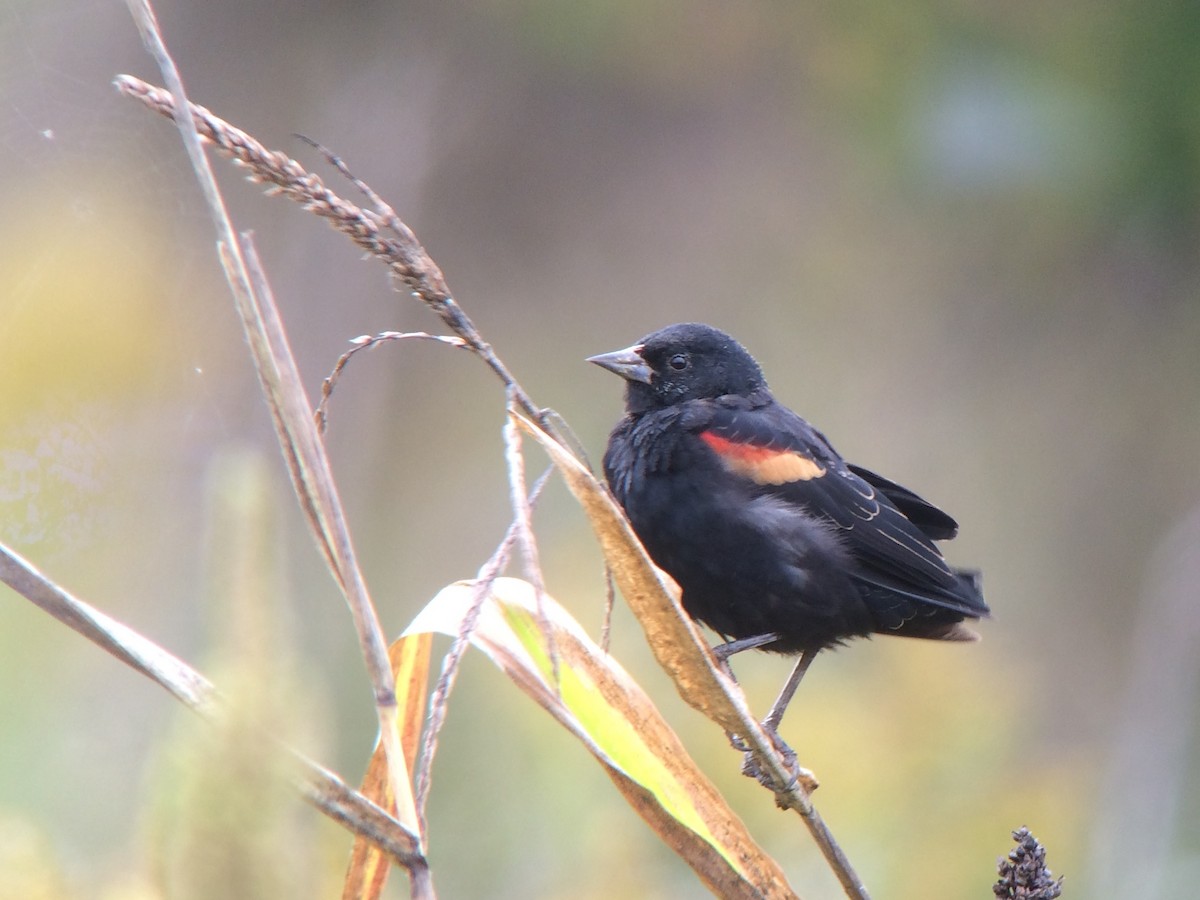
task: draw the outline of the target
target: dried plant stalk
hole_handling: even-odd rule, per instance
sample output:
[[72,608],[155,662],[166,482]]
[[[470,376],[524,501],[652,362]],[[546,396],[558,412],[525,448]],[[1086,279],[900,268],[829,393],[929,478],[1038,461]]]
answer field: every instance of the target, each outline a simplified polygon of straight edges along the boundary
[[[149,0],[126,0],[144,44],[169,85],[174,117],[217,233],[219,254],[239,313],[296,492],[317,541],[351,611],[373,693],[388,764],[390,785],[401,819],[417,832],[418,845],[423,848],[424,839],[412,795],[412,786],[396,728],[398,713],[386,640],[357,562],[332,474],[268,286],[248,236],[240,239],[228,214],[207,157],[201,145],[201,137],[176,66],[166,46]],[[435,896],[428,867],[410,868],[410,884],[414,898],[432,900]]]
[[[189,103],[198,134],[222,154],[248,170],[249,180],[270,185],[273,192],[287,196],[309,211],[327,220],[333,228],[349,237],[356,245],[385,262],[395,277],[402,281],[481,357],[506,386],[519,410],[554,434],[556,430],[548,417],[536,406],[452,296],[443,275],[410,228],[394,216],[360,208],[327,188],[319,176],[309,173],[300,164],[283,153],[270,150],[253,137],[217,117],[204,107]],[[114,82],[119,91],[171,119],[177,114],[173,94],[130,75],[118,75]]]

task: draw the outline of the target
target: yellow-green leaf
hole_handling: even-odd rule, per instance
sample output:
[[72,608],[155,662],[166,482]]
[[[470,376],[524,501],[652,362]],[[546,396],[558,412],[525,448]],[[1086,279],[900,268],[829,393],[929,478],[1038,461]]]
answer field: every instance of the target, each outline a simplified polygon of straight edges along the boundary
[[[642,818],[695,870],[708,887],[722,897],[796,897],[779,868],[760,848],[705,775],[697,767],[645,693],[612,657],[599,648],[561,606],[545,594],[540,607],[551,632],[542,632],[537,595],[532,585],[519,579],[498,578],[486,592],[471,642],[585,745]],[[435,632],[456,636],[481,587],[463,581],[443,589],[413,621],[405,635]]]

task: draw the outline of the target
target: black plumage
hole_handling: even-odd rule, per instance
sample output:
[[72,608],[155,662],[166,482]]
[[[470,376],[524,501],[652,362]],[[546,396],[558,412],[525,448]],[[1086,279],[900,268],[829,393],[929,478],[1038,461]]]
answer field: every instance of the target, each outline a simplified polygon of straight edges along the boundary
[[685,611],[726,638],[770,651],[811,655],[847,639],[875,633],[943,640],[973,640],[976,636],[963,622],[989,615],[975,573],[950,567],[934,543],[955,536],[957,522],[913,492],[877,474],[846,462],[819,431],[774,399],[757,363],[733,338],[707,325],[679,324],[655,332],[628,349],[591,358],[593,362],[626,378],[626,414],[612,433],[603,463],[608,484],[653,560],[680,584]]

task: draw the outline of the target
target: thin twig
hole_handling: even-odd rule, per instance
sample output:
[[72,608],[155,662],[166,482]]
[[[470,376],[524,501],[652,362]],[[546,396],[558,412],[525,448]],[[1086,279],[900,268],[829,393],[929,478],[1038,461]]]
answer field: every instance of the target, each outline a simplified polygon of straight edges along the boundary
[[522,554],[524,572],[535,590],[536,619],[547,641],[552,671],[552,681],[556,691],[560,689],[560,661],[551,626],[545,610],[545,585],[532,523],[532,511],[526,493],[524,456],[522,450],[521,435],[517,425],[510,395],[507,418],[503,429],[505,449],[505,456],[510,488],[510,501],[517,530],[517,542]]
[[[439,735],[445,720],[449,700],[464,656],[476,627],[483,604],[491,592],[492,584],[508,564],[518,533],[518,524],[513,520],[493,554],[478,571],[471,606],[464,618],[462,625],[442,663],[442,669],[430,701],[428,718],[424,731],[415,780],[415,793],[418,815],[423,823],[431,784],[433,762],[437,751]],[[529,495],[529,505],[535,505],[554,468],[549,466],[536,481]]]
[[332,393],[346,366],[352,357],[361,351],[369,349],[385,342],[413,339],[423,339],[443,343],[457,348],[470,349],[466,342],[456,337],[432,334],[424,332],[401,332],[387,331],[372,336],[364,335],[351,339],[352,348],[340,356],[330,374],[323,380],[321,399],[314,413],[314,420],[320,433],[324,433],[327,425],[327,409]]

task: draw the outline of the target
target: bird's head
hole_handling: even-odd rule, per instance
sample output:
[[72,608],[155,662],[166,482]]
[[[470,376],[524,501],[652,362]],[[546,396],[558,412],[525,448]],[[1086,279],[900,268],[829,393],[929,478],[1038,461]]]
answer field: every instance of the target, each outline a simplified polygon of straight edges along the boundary
[[748,396],[766,389],[765,379],[757,362],[736,340],[719,330],[703,324],[685,323],[670,326],[650,334],[629,348],[592,357],[588,360],[627,379],[626,404],[628,412],[635,414],[668,407],[691,400],[715,398],[728,395]]

